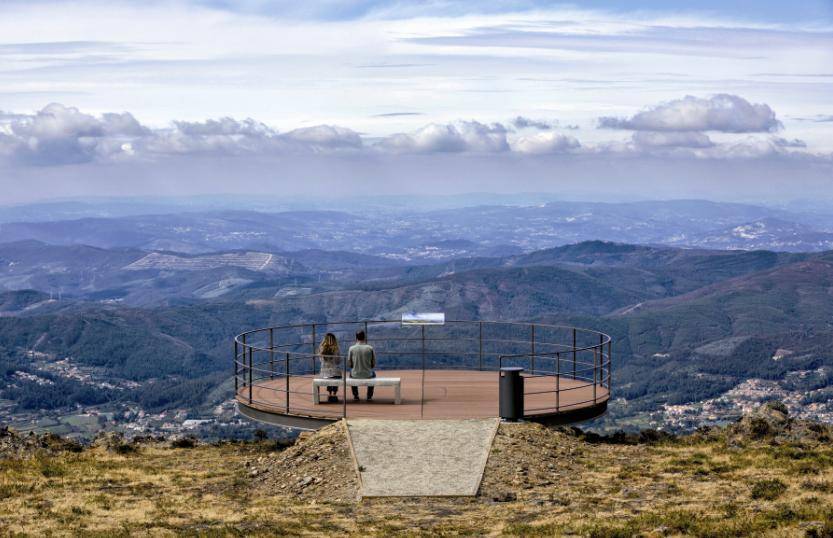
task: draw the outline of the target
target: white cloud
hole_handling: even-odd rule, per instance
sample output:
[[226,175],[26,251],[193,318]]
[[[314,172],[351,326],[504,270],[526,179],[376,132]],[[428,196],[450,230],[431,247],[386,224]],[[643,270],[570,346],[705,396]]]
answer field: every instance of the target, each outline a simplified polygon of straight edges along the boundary
[[140,153],[161,154],[184,154],[207,153],[234,154],[257,152],[268,152],[276,143],[278,133],[264,124],[251,119],[238,121],[232,118],[221,118],[217,120],[211,119],[201,122],[174,121],[172,128],[154,130],[152,136],[134,145],[134,149]]
[[217,119],[211,119],[201,122],[173,121],[177,130],[186,135],[193,136],[213,136],[217,135],[234,136],[267,137],[276,134],[273,130],[264,124],[256,121],[250,118],[240,121],[228,117]]
[[336,149],[360,149],[363,145],[361,137],[358,133],[350,129],[342,127],[330,125],[318,125],[316,126],[296,129],[285,134],[284,138],[319,150]]
[[599,121],[599,126],[605,128],[645,131],[717,131],[731,133],[769,132],[775,131],[783,126],[776,118],[775,113],[767,104],[752,104],[740,96],[727,94],[718,94],[706,99],[690,96],[660,104],[638,113],[630,118],[602,117]]
[[462,121],[455,124],[429,124],[409,134],[400,133],[384,138],[376,147],[396,153],[441,153],[472,152],[502,152],[510,150],[507,138],[507,130],[502,124],[494,123],[489,125],[474,121]]
[[4,127],[5,134],[0,139],[0,152],[16,160],[30,164],[43,165],[78,163],[87,162],[100,158],[111,158],[121,152],[124,141],[130,138],[149,134],[148,130],[142,127],[131,114],[125,112],[120,114],[110,113],[97,117],[84,113],[73,107],[52,103],[32,115],[17,114],[10,116]]
[[642,148],[676,147],[699,148],[711,147],[715,145],[708,136],[700,132],[667,132],[645,131],[638,131],[633,134],[632,139],[635,146]]
[[573,137],[555,133],[548,132],[534,135],[521,137],[513,143],[513,149],[519,153],[530,154],[551,154],[564,153],[576,150],[582,146],[577,139]]

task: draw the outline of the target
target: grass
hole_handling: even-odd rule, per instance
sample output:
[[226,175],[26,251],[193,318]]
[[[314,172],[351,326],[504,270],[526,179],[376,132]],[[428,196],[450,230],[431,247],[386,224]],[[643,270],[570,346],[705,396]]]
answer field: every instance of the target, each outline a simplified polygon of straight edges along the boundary
[[[79,453],[38,454],[26,459],[0,459],[0,535],[36,536],[62,534],[91,536],[165,535],[208,536],[344,535],[349,536],[480,536],[484,535],[541,536],[573,535],[599,537],[679,535],[718,537],[749,536],[833,536],[833,469],[826,445],[772,444],[754,441],[730,448],[722,440],[668,441],[652,445],[594,444],[547,430],[530,428],[529,435],[545,436],[547,480],[537,477],[530,485],[514,484],[515,500],[494,503],[491,498],[415,500],[401,499],[367,501],[360,503],[303,501],[280,492],[252,488],[245,463],[270,453],[266,444],[249,443],[171,447],[149,444],[132,451],[87,449]],[[813,472],[804,472],[797,465],[813,467]],[[544,458],[537,448],[529,453]],[[518,437],[512,455],[518,454]],[[538,472],[530,465],[529,476]]]

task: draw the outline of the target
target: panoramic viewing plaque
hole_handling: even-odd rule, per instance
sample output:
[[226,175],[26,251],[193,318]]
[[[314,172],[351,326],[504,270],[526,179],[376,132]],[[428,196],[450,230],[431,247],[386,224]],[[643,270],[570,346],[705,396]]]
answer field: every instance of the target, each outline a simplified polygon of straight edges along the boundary
[[445,317],[444,313],[403,313],[402,318],[402,325],[444,325],[445,321]]

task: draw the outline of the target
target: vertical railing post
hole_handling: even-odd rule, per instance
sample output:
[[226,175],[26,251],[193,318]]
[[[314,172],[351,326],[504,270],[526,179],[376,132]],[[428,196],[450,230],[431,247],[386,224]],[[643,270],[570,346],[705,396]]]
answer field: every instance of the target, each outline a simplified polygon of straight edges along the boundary
[[421,358],[422,366],[421,387],[420,410],[420,418],[423,418],[424,414],[424,397],[426,362],[425,337],[425,325],[421,325]]
[[316,370],[315,366],[316,348],[316,325],[314,322],[312,325],[312,340],[311,344],[312,348],[312,375],[315,375]]
[[[503,355],[499,355],[498,360],[499,366],[497,370],[497,378],[498,386],[499,388],[501,373],[502,367]],[[498,393],[498,400],[499,398],[499,391]]]
[[556,411],[558,414],[560,407],[560,353],[557,352],[556,355]]
[[347,356],[342,354],[343,364],[342,374],[343,392],[343,418],[347,419],[346,418],[347,410],[347,401],[348,397],[347,392],[347,385],[346,381],[347,375]]
[[274,329],[270,327],[269,332],[269,353],[270,375],[270,379],[274,379],[274,335],[273,333]]
[[252,392],[253,390],[253,350],[252,346],[249,346],[249,359],[248,366],[249,370],[248,374],[248,398],[249,404],[252,404],[253,398]]
[[285,387],[285,401],[286,413],[289,414],[290,402],[290,385],[289,362],[289,352],[285,353],[284,365]]
[[239,353],[237,337],[234,340],[234,367],[235,399],[238,395],[238,389],[239,391],[238,382],[239,384],[238,377],[238,357]]
[[535,373],[535,361],[536,357],[535,344],[535,326],[533,323],[531,326],[531,367],[532,375],[536,374]]
[[245,387],[247,384],[246,366],[247,356],[247,344],[246,342],[247,338],[245,332],[242,336],[241,341],[242,359],[241,364],[242,368],[241,372],[243,375],[243,386]]
[[483,369],[483,325],[482,320],[479,324],[479,370],[482,371]]
[[612,340],[613,339],[609,338],[608,343],[608,351],[607,374],[607,379],[608,399],[611,394],[611,390],[612,384],[611,386],[612,356]]
[[573,363],[573,378],[575,381],[576,377],[577,351],[577,331],[575,327],[573,327],[572,332],[572,345],[573,349],[572,353]]
[[593,382],[593,400],[595,405],[597,402],[597,396],[598,374],[599,374],[598,370],[599,366],[598,365],[603,363],[604,358],[603,354],[604,350],[603,334],[599,334],[598,356],[598,360],[596,352],[594,355]]

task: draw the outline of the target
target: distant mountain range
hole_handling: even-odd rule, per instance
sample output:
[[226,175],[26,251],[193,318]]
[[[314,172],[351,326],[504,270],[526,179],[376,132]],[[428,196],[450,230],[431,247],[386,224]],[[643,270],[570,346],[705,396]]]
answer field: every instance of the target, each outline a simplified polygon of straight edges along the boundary
[[833,247],[833,214],[803,213],[751,205],[682,200],[662,202],[598,203],[552,201],[535,205],[495,205],[419,211],[396,205],[383,211],[377,207],[351,212],[323,210],[260,212],[247,210],[197,211],[111,217],[90,217],[71,220],[32,220],[0,223],[0,241],[9,242],[33,239],[55,245],[85,245],[103,248],[126,248],[194,254],[233,250],[244,250],[271,253],[305,250],[343,251],[377,256],[408,263],[428,263],[459,258],[503,256],[595,239],[627,243],[718,249],[761,249],[796,252],[824,251]]

